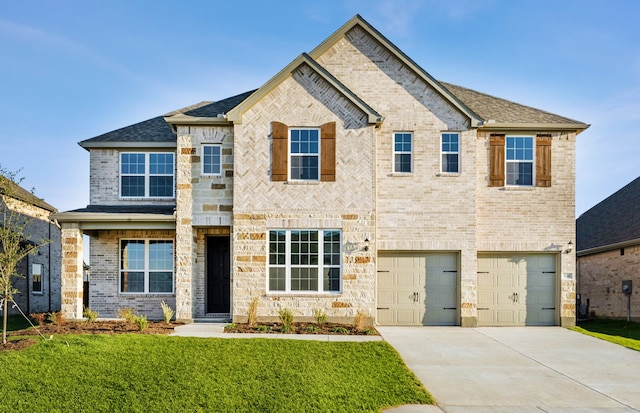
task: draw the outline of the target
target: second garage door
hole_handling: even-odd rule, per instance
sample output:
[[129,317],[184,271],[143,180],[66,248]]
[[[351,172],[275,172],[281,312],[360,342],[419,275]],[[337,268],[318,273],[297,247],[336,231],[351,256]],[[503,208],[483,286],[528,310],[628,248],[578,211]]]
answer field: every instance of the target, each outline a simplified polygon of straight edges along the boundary
[[478,257],[478,326],[485,326],[556,325],[555,297],[556,285],[556,266],[555,254],[529,254],[527,255],[487,255]]
[[395,255],[381,255],[378,260],[377,295],[377,322],[382,325],[456,325],[458,318],[457,304],[458,300],[457,287],[457,253],[430,253],[418,255],[399,254]]

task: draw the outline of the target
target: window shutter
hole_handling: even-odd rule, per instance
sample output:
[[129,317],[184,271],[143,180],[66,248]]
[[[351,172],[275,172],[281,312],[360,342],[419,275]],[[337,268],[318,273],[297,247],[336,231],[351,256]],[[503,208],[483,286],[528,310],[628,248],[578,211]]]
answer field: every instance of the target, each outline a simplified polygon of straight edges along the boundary
[[335,158],[336,148],[336,122],[329,122],[320,126],[321,142],[321,181],[335,181],[336,157]]
[[287,181],[288,177],[288,126],[282,123],[274,121],[272,124],[272,167],[271,169],[272,181]]
[[500,186],[500,187],[505,185],[505,134],[492,134],[490,137],[490,169],[489,186],[493,187]]
[[537,135],[536,144],[536,186],[541,187],[551,187],[551,144],[552,140],[551,135]]

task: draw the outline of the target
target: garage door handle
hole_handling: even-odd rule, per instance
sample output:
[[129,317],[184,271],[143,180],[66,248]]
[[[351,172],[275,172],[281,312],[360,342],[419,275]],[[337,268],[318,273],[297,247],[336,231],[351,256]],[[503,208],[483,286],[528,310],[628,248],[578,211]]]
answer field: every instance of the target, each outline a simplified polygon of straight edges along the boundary
[[477,310],[489,310],[488,306],[487,308],[477,308]]
[[457,310],[457,308],[455,307],[443,307],[443,310]]
[[542,308],[542,310],[555,310],[555,307],[551,308]]

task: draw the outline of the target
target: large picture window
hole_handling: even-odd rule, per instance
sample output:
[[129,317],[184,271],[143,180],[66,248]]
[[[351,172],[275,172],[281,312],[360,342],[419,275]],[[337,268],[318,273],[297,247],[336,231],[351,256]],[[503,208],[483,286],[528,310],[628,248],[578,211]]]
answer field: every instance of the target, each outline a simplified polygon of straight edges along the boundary
[[121,153],[120,162],[120,195],[124,198],[174,198],[174,153]]
[[506,139],[506,185],[529,186],[533,186],[533,137],[508,136]]
[[174,258],[173,240],[121,240],[120,245],[120,293],[173,293]]
[[404,132],[402,133],[394,133],[394,172],[399,173],[408,173],[412,172],[412,133]]
[[290,165],[291,163],[290,178],[293,180],[319,180],[319,163],[320,154],[319,150],[320,144],[320,133],[319,129],[290,129]]
[[273,292],[341,292],[341,232],[337,230],[271,230],[269,234],[269,246],[268,291]]

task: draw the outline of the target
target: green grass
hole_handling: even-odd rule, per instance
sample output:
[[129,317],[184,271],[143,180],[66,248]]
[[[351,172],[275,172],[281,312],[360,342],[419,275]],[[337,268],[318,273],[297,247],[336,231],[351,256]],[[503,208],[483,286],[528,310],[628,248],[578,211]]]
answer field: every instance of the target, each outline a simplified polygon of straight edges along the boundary
[[21,351],[0,353],[0,385],[3,410],[19,412],[56,412],[79,411],[104,412],[154,412],[158,411],[211,412],[373,412],[389,406],[411,403],[432,403],[431,398],[391,346],[384,342],[353,343],[262,339],[212,339],[135,335],[72,335],[58,336]]
[[585,321],[579,323],[573,330],[636,350],[640,352],[640,323],[634,322],[628,322],[623,320],[593,319]]

